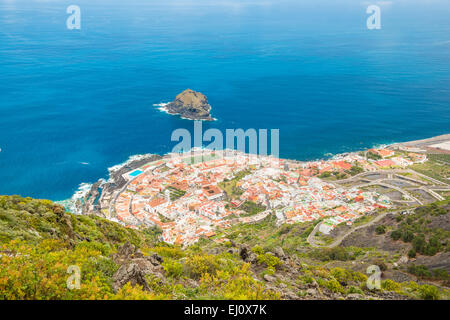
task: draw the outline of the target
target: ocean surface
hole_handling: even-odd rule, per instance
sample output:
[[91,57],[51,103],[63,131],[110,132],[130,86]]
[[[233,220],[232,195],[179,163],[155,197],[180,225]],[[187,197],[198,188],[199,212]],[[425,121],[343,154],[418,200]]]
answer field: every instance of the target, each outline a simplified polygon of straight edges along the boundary
[[[203,122],[204,129],[280,129],[280,157],[303,160],[317,159],[329,154],[359,150],[374,145],[425,138],[450,132],[450,0],[381,1],[381,30],[368,30],[366,8],[372,2],[349,0],[217,0],[78,0],[62,1],[0,0],[0,194],[13,194],[58,200],[69,199],[81,182],[92,182],[107,176],[107,168],[125,161],[134,154],[169,152],[177,142],[171,142],[171,133],[178,128],[193,129],[193,122],[163,113],[154,104],[168,102],[187,87],[207,94],[216,122]],[[81,8],[81,30],[68,30],[66,8],[73,3]]]

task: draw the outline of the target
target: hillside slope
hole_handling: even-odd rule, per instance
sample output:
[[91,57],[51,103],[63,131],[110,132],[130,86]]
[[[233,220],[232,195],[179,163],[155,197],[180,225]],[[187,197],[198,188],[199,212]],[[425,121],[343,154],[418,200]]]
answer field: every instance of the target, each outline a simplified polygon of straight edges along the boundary
[[[399,283],[386,279],[381,282],[382,289],[367,289],[367,276],[364,269],[358,268],[353,263],[376,251],[357,247],[326,249],[312,249],[305,243],[305,239],[314,226],[306,224],[278,227],[269,218],[259,224],[237,226],[225,231],[212,240],[204,239],[197,244],[185,249],[164,244],[158,241],[159,230],[132,230],[98,217],[73,215],[64,211],[62,207],[47,200],[38,200],[16,196],[0,196],[0,299],[418,299],[448,299],[448,289],[410,281]],[[76,270],[80,271],[79,288],[75,277]]]

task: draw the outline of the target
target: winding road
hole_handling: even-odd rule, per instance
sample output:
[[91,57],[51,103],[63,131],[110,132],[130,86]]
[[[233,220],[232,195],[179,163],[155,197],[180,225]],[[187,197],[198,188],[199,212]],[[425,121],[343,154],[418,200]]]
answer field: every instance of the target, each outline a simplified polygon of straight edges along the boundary
[[[366,180],[372,180],[363,178],[375,174],[379,174],[380,178],[354,185],[354,186],[359,188],[377,185],[393,189],[403,194],[407,199],[411,199],[421,205],[424,203],[408,192],[401,188],[391,184],[389,180],[406,180],[414,184],[417,189],[420,189],[428,193],[437,200],[443,200],[444,198],[435,191],[443,190],[447,191],[450,186],[442,182],[422,174],[410,169],[405,170],[387,170],[371,172],[365,172],[346,179],[336,181],[332,182],[336,185],[342,185],[343,183],[356,182],[361,179]],[[315,237],[315,236],[323,222],[319,223],[308,236],[307,241],[311,246],[318,248],[333,248],[341,244],[349,235],[358,230],[371,226],[379,221],[389,214],[394,214],[400,210],[392,212],[386,212],[379,215],[366,224],[354,227],[344,234],[335,239],[332,243],[327,245],[321,244]],[[402,176],[398,176],[399,173],[412,173],[424,178],[435,184],[433,185],[424,185],[424,181],[420,181],[411,177]],[[396,201],[400,203],[404,201]]]

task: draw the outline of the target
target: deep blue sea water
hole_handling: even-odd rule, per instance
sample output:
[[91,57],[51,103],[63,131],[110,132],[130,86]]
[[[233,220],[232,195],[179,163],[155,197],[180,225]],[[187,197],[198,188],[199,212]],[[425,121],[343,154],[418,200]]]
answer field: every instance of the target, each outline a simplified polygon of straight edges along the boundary
[[[14,194],[59,200],[69,198],[81,182],[92,182],[107,175],[107,168],[124,161],[131,155],[146,153],[167,153],[176,144],[169,139],[175,128],[192,128],[193,122],[159,112],[152,104],[171,101],[182,89],[191,88],[207,95],[212,106],[212,114],[219,121],[204,123],[204,128],[280,129],[280,156],[303,160],[319,158],[326,154],[358,150],[376,144],[419,139],[450,132],[450,0],[385,1],[380,4],[382,11],[382,30],[367,30],[366,23],[368,2],[349,0],[217,0],[98,0],[42,1],[0,0],[0,159],[0,194]],[[68,30],[66,9],[71,3],[81,7],[81,30]]]

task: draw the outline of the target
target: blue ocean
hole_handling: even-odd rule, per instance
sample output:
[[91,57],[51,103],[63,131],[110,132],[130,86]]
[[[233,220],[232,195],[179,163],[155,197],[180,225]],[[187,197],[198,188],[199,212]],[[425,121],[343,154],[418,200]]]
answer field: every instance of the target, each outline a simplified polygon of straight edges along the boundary
[[[203,129],[280,129],[280,157],[303,160],[317,159],[329,154],[360,150],[374,145],[425,138],[450,132],[450,0],[372,1],[381,8],[381,29],[368,30],[366,9],[371,2],[352,0],[186,0],[0,0],[0,194],[13,194],[58,200],[68,199],[82,182],[93,182],[108,175],[107,168],[123,162],[135,154],[170,152],[176,142],[171,142],[171,133],[178,128],[193,129],[193,122],[161,112],[154,104],[168,102],[185,89],[190,88],[205,93],[212,107],[212,115],[217,121],[203,123]],[[66,25],[69,5],[78,5],[81,10],[81,29],[69,30]]]

